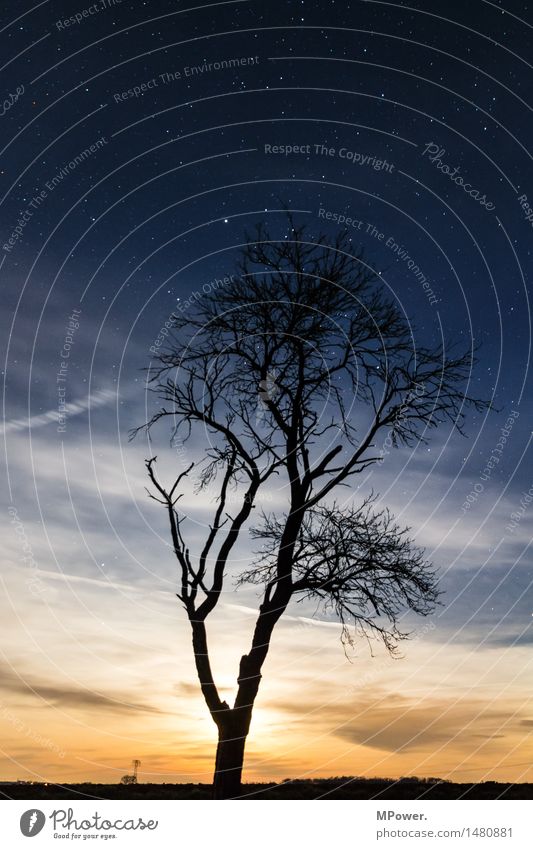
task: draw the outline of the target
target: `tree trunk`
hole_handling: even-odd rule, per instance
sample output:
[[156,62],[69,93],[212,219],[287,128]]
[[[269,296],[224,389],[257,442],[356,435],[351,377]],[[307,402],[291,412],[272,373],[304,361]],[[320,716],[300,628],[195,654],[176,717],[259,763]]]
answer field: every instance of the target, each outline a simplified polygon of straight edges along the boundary
[[245,745],[251,722],[252,712],[261,681],[261,668],[268,652],[273,628],[288,603],[290,596],[281,603],[276,599],[273,609],[261,604],[250,653],[241,657],[238,679],[238,690],[233,709],[212,711],[212,716],[219,730],[213,789],[214,798],[238,798],[241,793],[241,780]]
[[290,593],[285,597],[277,596],[270,606],[266,604],[261,605],[255,629],[250,653],[241,657],[238,679],[238,691],[232,710],[222,701],[223,709],[212,710],[211,714],[218,728],[219,734],[213,783],[213,796],[219,799],[238,798],[241,793],[241,780],[245,745],[250,727],[253,708],[261,680],[261,669],[268,652],[273,628],[290,600]]
[[219,733],[213,782],[213,798],[218,799],[224,799],[239,798],[241,791],[241,780],[243,765],[245,745],[249,727],[249,718],[240,710],[232,710],[224,711],[224,718],[218,718]]

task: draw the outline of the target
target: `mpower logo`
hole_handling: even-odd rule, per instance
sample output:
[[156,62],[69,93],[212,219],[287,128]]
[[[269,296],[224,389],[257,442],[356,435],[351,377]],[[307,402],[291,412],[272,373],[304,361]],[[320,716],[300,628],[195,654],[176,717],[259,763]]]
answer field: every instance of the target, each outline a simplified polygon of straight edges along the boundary
[[27,837],[33,837],[40,833],[45,824],[46,820],[45,814],[41,811],[37,809],[30,809],[23,813],[20,819],[20,829],[23,835]]

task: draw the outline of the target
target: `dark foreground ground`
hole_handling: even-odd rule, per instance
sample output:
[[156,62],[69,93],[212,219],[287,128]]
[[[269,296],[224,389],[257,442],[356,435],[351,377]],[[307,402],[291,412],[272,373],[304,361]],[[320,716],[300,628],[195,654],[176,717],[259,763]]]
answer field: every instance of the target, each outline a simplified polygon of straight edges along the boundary
[[[341,777],[341,778],[306,780],[287,780],[280,784],[244,784],[242,799],[275,799],[298,800],[321,799],[389,799],[394,800],[426,798],[431,799],[533,799],[533,784],[510,784],[491,782],[475,784],[462,784],[433,779],[368,779]],[[112,799],[211,799],[211,786],[207,784],[155,784],[141,783],[133,785],[87,783],[62,785],[20,782],[11,784],[0,783],[0,799],[81,799],[85,798]]]

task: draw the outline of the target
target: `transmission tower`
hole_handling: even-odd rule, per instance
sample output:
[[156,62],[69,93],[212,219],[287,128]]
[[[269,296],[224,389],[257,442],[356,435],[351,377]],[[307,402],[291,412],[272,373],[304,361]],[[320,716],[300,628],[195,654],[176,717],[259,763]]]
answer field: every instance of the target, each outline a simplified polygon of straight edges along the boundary
[[133,774],[124,775],[121,779],[121,783],[129,785],[130,784],[138,784],[137,772],[138,774],[138,768],[141,764],[141,761],[135,758],[132,762],[133,770]]

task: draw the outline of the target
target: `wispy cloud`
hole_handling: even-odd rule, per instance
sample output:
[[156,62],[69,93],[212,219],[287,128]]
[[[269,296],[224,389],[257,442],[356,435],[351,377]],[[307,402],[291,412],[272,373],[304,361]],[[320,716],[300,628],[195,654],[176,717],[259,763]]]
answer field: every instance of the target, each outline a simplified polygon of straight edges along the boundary
[[[97,391],[85,398],[74,401],[65,405],[64,416],[67,418],[79,415],[91,409],[107,406],[116,401],[117,397],[116,391],[106,389]],[[29,417],[12,419],[0,426],[0,433],[5,434],[29,429],[33,430],[53,423],[57,424],[59,413],[57,407],[43,413]]]
[[40,682],[33,678],[20,678],[6,669],[2,669],[3,690],[32,701],[37,706],[42,706],[43,702],[56,707],[89,710],[92,714],[99,709],[114,713],[163,713],[160,709],[147,703],[135,701],[131,694],[111,692],[103,693],[76,687],[59,685],[47,682]]
[[519,714],[513,717],[516,706],[512,707],[510,702],[501,704],[497,709],[487,709],[486,703],[478,699],[416,701],[394,693],[382,693],[380,698],[324,703],[310,699],[298,703],[273,700],[272,707],[289,715],[305,716],[306,725],[317,732],[326,730],[337,737],[354,744],[396,753],[404,751],[431,752],[438,746],[453,746],[466,751],[473,736],[489,740],[501,739],[510,735],[524,737],[518,728],[526,722]]

